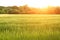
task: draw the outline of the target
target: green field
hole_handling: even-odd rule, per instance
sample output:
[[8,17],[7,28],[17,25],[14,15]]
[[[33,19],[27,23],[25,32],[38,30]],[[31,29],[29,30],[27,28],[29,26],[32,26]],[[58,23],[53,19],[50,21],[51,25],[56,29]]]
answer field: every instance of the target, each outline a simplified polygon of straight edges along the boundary
[[60,40],[60,15],[38,15],[34,14],[36,15],[30,14],[31,15],[25,14],[20,14],[16,15],[10,14],[12,15],[4,14],[2,15],[1,13],[0,18],[0,40]]

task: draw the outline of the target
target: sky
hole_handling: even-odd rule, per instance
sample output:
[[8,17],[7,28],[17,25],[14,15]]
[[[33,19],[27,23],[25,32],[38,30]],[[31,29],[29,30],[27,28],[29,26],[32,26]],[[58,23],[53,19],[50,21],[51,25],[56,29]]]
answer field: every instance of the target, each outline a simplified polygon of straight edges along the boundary
[[60,1],[58,0],[0,0],[0,6],[15,6],[13,5],[19,6],[27,4],[28,5],[32,7],[47,7],[49,5],[56,6],[60,6]]

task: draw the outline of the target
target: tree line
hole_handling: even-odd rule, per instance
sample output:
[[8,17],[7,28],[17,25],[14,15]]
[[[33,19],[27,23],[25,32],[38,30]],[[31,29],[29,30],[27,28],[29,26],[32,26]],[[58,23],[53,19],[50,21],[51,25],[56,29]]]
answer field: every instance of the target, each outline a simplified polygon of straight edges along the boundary
[[54,7],[50,6],[47,8],[42,9],[44,8],[37,8],[29,7],[28,5],[25,5],[21,6],[17,7],[19,6],[10,6],[6,7],[4,6],[0,6],[0,14],[60,14],[60,7],[56,6],[58,7]]

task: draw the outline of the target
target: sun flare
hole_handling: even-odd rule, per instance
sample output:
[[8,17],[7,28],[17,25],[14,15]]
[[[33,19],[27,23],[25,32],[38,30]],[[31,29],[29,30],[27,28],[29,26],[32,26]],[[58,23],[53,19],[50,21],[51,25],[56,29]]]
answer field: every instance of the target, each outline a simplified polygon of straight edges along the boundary
[[56,0],[40,0],[36,1],[33,1],[27,4],[30,5],[32,7],[43,8],[50,6],[60,6],[60,1]]
[[38,0],[40,1],[35,1],[31,3],[28,3],[28,5],[30,5],[32,7],[43,8],[48,6],[48,1],[46,0]]
[[0,6],[15,6],[13,5],[19,6],[27,4],[28,5],[31,7],[44,8],[50,6],[60,6],[60,0],[2,0],[4,1],[0,0]]

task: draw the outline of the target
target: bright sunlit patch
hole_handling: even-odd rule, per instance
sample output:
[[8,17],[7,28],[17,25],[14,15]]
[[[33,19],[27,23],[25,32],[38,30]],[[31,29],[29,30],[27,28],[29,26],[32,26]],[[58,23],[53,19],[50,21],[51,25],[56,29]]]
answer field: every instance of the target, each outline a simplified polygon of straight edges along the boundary
[[44,8],[50,6],[60,6],[60,0],[0,0],[0,6],[14,6],[14,5],[18,6],[27,4],[31,7]]
[[39,8],[43,8],[48,6],[48,0],[40,0],[36,1],[33,1],[28,3],[29,6]]
[[60,6],[60,1],[58,0],[36,0],[38,1],[33,1],[28,3],[28,5],[32,6],[33,7],[41,8],[45,8],[49,6]]
[[48,3],[50,6],[60,6],[60,0],[49,0]]

